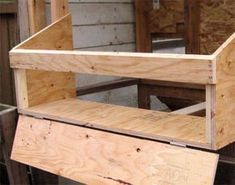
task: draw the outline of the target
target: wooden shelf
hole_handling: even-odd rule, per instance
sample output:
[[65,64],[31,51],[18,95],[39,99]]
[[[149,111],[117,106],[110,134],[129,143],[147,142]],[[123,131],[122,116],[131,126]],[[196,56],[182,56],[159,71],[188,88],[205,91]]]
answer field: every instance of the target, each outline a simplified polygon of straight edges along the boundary
[[75,99],[65,99],[49,103],[43,104],[25,109],[20,110],[21,113],[37,117],[66,122],[67,123],[81,125],[83,126],[101,129],[129,135],[139,136],[145,138],[173,142],[179,142],[194,146],[200,146],[204,145],[206,149],[205,124],[206,121],[204,117],[191,116],[187,115],[181,115],[170,113],[149,110],[126,107],[114,105],[92,102]]

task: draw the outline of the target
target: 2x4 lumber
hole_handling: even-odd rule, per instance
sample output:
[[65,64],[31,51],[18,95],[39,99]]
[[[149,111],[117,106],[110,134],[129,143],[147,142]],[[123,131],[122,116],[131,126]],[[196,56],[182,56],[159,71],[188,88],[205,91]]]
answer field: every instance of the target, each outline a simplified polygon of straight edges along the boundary
[[125,87],[135,85],[137,84],[139,80],[138,79],[134,79],[120,78],[115,80],[103,82],[98,83],[77,88],[77,96],[80,96],[95,93],[111,90]]
[[92,102],[75,99],[64,99],[66,100],[61,100],[24,109],[19,109],[20,113],[27,115],[43,118],[65,122],[88,127],[101,129],[146,138],[171,142],[171,141],[180,142],[186,145],[197,146],[207,148],[205,137],[205,119],[206,118],[188,115],[180,115],[163,112],[133,108],[114,105]]
[[46,21],[45,8],[45,1],[43,0],[28,0],[28,13],[29,25],[30,33],[33,34],[37,32],[46,26]]
[[51,17],[53,21],[53,22],[59,19],[65,15],[69,13],[68,0],[51,0]]
[[117,76],[135,78],[143,78],[147,79],[158,80],[204,84],[211,84],[215,83],[214,67],[211,61],[214,57],[205,55],[189,55],[173,54],[129,53],[107,52],[65,51],[44,50],[15,49],[10,52],[11,68],[29,69],[64,72],[82,73],[104,75]]
[[119,135],[62,123],[53,121],[37,119],[25,116],[20,116],[11,159],[16,160],[59,175],[86,184],[108,184],[112,185],[121,184],[149,185],[166,183],[167,184],[178,184],[185,185],[190,184],[194,185],[203,184],[208,185],[213,184],[215,174],[219,155],[191,149],[173,146],[161,143]]
[[200,103],[198,103],[198,104],[187,107],[171,112],[172,113],[178,114],[189,115],[195,113],[199,111],[207,109],[206,108],[206,103],[204,102]]

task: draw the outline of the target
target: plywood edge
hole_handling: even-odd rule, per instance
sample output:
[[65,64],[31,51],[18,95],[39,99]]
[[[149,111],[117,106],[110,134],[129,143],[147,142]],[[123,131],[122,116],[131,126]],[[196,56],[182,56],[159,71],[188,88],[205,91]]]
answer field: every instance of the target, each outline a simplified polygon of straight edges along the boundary
[[17,129],[11,156],[12,159],[50,172],[77,181],[87,184],[115,184],[119,183],[128,184],[162,184],[163,182],[168,184],[195,185],[202,184],[209,185],[213,184],[218,158],[218,154],[204,152],[180,147],[172,146],[156,142],[110,133],[100,131],[47,120],[43,120],[25,116],[20,116]]
[[134,53],[104,52],[93,52],[71,51],[40,50],[25,50],[19,49],[11,52],[10,55],[12,68],[37,69],[51,71],[69,72],[102,75],[116,76],[148,79],[169,81],[194,83],[201,84],[209,84],[214,83],[213,74],[213,67],[211,64],[211,56],[177,55],[152,54]]
[[[206,119],[201,117],[185,115],[178,115],[161,112],[128,107],[119,106],[74,99],[66,99],[29,108],[18,110],[21,114],[40,118],[59,121],[71,124],[78,125],[101,130],[108,131],[149,139],[161,141],[178,143],[182,145],[192,146],[200,148],[212,149],[210,144],[206,142],[204,130]],[[115,117],[119,114],[119,118]],[[175,122],[180,123],[176,125]],[[196,132],[193,130],[196,129]]]
[[235,103],[235,93],[234,95],[235,87],[235,34],[231,35],[225,43],[213,54],[216,58],[216,76],[217,80],[216,89],[216,100],[215,105],[216,105],[214,118],[215,116],[216,134],[215,132],[216,137],[216,141],[215,148],[219,149],[235,141]]

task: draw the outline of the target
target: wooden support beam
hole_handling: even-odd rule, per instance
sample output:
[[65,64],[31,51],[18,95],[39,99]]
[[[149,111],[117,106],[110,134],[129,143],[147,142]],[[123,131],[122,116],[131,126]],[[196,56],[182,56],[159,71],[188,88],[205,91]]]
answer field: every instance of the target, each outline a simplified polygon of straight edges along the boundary
[[198,112],[202,110],[205,110],[206,108],[206,104],[207,103],[203,102],[201,103],[187,107],[171,112],[171,113],[180,114],[188,115]]
[[81,73],[105,75],[118,76],[134,78],[143,78],[148,79],[191,83],[206,84],[215,83],[213,65],[210,65],[213,57],[205,55],[192,55],[170,54],[156,54],[134,53],[103,52],[68,51],[43,50],[14,49],[10,52],[11,66],[12,68],[44,70],[49,71],[68,72]]
[[77,88],[77,96],[80,96],[95,93],[111,90],[125,87],[135,85],[138,83],[138,79],[131,79],[122,78],[118,79],[110,81],[102,82],[91,85],[89,85]]
[[51,14],[52,22],[53,22],[59,19],[65,15],[69,13],[68,0],[51,0]]

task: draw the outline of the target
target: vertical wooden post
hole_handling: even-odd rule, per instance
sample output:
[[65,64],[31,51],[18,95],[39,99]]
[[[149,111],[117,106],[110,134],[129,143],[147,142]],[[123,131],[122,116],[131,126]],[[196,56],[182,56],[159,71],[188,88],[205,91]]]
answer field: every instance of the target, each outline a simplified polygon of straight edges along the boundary
[[136,50],[139,52],[152,52],[151,33],[150,35],[148,20],[148,15],[149,7],[151,3],[151,1],[137,0],[135,0],[135,9],[136,27]]
[[64,16],[69,12],[68,1],[69,0],[51,0],[51,14],[52,22],[53,22]]

